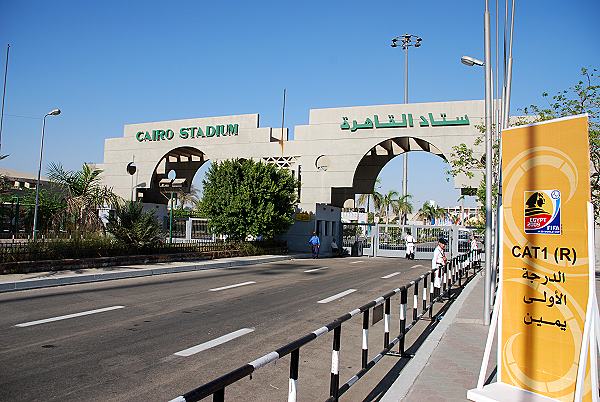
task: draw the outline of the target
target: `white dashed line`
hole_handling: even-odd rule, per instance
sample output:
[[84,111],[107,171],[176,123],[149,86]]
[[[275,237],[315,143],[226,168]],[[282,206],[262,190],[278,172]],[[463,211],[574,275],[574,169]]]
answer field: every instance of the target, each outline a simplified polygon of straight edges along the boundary
[[257,283],[253,281],[247,281],[249,282],[237,283],[239,284],[230,285],[222,287],[209,289],[209,291],[217,291],[229,289],[247,285],[253,284]]
[[332,296],[322,300],[318,301],[318,303],[323,304],[328,303],[339,298],[343,297],[356,291],[356,289],[349,289],[345,291]]
[[352,261],[354,262],[350,262],[350,264],[354,264],[361,263],[364,261]]
[[399,272],[395,272],[390,274],[389,274],[385,276],[381,277],[381,279],[388,279],[401,273]]
[[328,269],[330,267],[321,267],[319,268],[318,268],[306,270],[303,272],[307,273],[319,271],[324,269]]
[[425,266],[420,264],[418,264],[411,267],[412,268],[422,267],[425,268]]
[[183,357],[187,357],[196,354],[200,352],[222,344],[252,332],[256,329],[253,328],[244,328],[217,338],[207,342],[194,346],[181,351],[174,353],[174,355]]
[[71,314],[39,320],[24,323],[16,324],[15,327],[26,327],[41,324],[68,319],[99,313],[123,308],[126,306],[113,306],[109,307]]

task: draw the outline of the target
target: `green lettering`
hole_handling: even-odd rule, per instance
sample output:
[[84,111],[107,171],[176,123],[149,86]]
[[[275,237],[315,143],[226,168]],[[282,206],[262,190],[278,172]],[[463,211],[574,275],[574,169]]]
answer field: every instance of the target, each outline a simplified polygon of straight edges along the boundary
[[198,130],[197,132],[197,136],[198,138],[203,137],[204,139],[205,135],[201,127],[198,127],[197,130]]
[[174,134],[173,130],[169,129],[167,129],[166,132],[166,136],[168,140],[169,140],[173,139],[174,135]]
[[143,142],[144,140],[144,139],[140,137],[144,135],[144,132],[142,131],[140,131],[136,133],[136,138],[139,142]]
[[187,139],[189,135],[190,134],[186,131],[189,129],[185,128],[180,128],[180,132],[179,134],[181,139]]
[[160,140],[159,139],[159,135],[158,134],[160,130],[153,130],[153,139],[151,140],[156,141]]
[[152,141],[152,138],[149,132],[147,131],[146,130],[145,136],[145,140],[150,141]]
[[229,135],[233,135],[237,136],[238,134],[238,124],[228,124],[227,127],[227,134]]
[[206,129],[206,137],[211,137],[215,136],[216,132],[216,128],[213,126],[207,126]]
[[191,132],[191,138],[195,138],[195,133],[197,128],[196,127],[192,127],[190,128]]

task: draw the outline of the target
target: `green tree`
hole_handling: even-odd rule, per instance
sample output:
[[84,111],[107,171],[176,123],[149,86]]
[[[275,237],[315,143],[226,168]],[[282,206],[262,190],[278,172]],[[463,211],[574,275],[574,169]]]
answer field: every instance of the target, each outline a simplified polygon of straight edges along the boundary
[[389,190],[388,193],[384,194],[382,200],[380,209],[381,213],[385,220],[385,224],[389,224],[390,216],[391,216],[391,212],[396,210],[397,200],[399,195],[397,191],[393,190]]
[[209,226],[214,233],[227,235],[233,239],[244,239],[249,235],[256,236],[261,235],[266,238],[272,238],[288,229],[293,222],[293,215],[297,198],[297,182],[287,170],[280,169],[273,165],[242,159],[236,159],[211,164],[203,182],[204,190],[202,199],[200,203],[200,212],[209,219]]
[[164,237],[161,227],[155,215],[152,211],[144,211],[142,202],[137,202],[127,201],[121,205],[117,204],[115,207],[114,214],[109,215],[106,230],[115,237],[116,240],[123,244],[133,246],[137,248],[144,248],[163,241]]
[[[574,85],[551,96],[546,91],[541,95],[547,101],[547,105],[543,106],[532,104],[520,110],[525,114],[510,121],[510,126],[543,121],[556,118],[587,113],[589,118],[589,130],[590,160],[592,164],[591,175],[591,195],[596,221],[600,220],[600,85],[597,68],[581,68],[581,79]],[[463,174],[470,178],[474,177],[474,172],[483,172],[485,165],[485,160],[474,157],[473,150],[463,143],[454,147],[449,159],[450,167],[448,172],[451,177]],[[485,176],[475,194],[479,203],[485,205]],[[494,144],[494,164],[498,164],[498,144]],[[495,201],[497,194],[497,186],[493,186],[493,196]],[[477,126],[482,133],[486,127]],[[482,137],[477,139],[477,144],[481,143]]]
[[51,181],[63,186],[66,190],[67,213],[73,226],[74,231],[85,232],[94,232],[103,229],[103,225],[99,216],[99,209],[107,207],[115,207],[118,203],[119,197],[115,195],[112,189],[102,184],[100,176],[103,170],[95,168],[88,164],[83,164],[81,170],[75,171],[65,170],[60,163],[51,163],[48,172],[48,176]]
[[410,200],[413,197],[409,193],[398,198],[394,205],[394,213],[399,217],[401,217],[401,223],[406,225],[407,219],[407,214],[413,213],[413,206]]
[[374,206],[376,210],[380,208],[380,201],[382,197],[381,193],[378,192],[381,187],[381,179],[377,178],[375,182],[374,187],[372,193],[366,194],[360,194],[356,203],[360,206],[366,206],[366,212],[369,213],[370,211],[371,198],[378,200],[378,206]]
[[190,185],[190,192],[182,192],[178,194],[179,210],[190,209],[195,209],[197,206],[200,199],[200,192],[194,185]]
[[447,211],[443,208],[435,205],[427,200],[423,205],[418,211],[417,216],[422,219],[424,224],[429,224],[438,218],[443,218],[447,216]]

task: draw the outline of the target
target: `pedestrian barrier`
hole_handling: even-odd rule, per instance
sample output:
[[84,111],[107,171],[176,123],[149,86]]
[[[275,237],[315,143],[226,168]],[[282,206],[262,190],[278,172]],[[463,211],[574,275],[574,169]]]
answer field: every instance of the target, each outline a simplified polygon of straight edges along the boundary
[[[446,265],[432,270],[403,286],[395,289],[339,317],[328,324],[216,379],[171,400],[170,402],[185,402],[198,401],[212,395],[214,402],[224,401],[226,387],[250,375],[260,368],[291,354],[289,376],[288,402],[295,402],[297,398],[297,385],[299,370],[299,358],[300,348],[333,330],[333,342],[331,355],[330,388],[328,402],[338,401],[350,388],[386,355],[402,357],[413,357],[405,352],[405,336],[419,321],[427,316],[432,320],[434,305],[438,302],[453,300],[452,288],[462,288],[481,268],[481,249],[451,258]],[[341,385],[339,371],[342,324],[362,313],[362,330],[361,369],[349,379]],[[384,324],[383,349],[369,361],[369,318],[371,309],[384,305]],[[400,294],[399,315],[399,335],[390,341],[391,297]],[[413,292],[412,318],[407,321],[408,292],[411,288]],[[422,304],[419,303],[419,289],[422,289]],[[398,345],[398,352],[391,351]]]

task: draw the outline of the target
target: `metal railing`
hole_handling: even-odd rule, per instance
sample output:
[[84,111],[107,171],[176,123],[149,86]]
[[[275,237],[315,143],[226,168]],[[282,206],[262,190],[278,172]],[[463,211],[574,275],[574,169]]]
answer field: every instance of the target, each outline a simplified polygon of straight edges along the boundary
[[[333,331],[333,342],[331,356],[331,371],[329,396],[325,401],[337,401],[345,393],[386,355],[406,357],[405,343],[406,335],[423,318],[432,319],[434,306],[437,302],[453,300],[452,288],[462,288],[481,268],[481,251],[473,251],[452,258],[445,266],[433,269],[400,288],[396,288],[372,301],[339,317],[326,325],[220,377],[171,400],[170,402],[185,402],[198,401],[212,395],[214,402],[224,402],[225,388],[250,375],[255,371],[290,354],[291,358],[290,362],[288,402],[295,402],[297,398],[297,384],[299,369],[299,353],[301,348],[323,335]],[[340,385],[339,367],[342,323],[362,314],[362,330],[361,369],[344,383]],[[372,309],[384,307],[384,322],[383,349],[369,361],[368,339],[369,317]],[[391,297],[400,294],[399,317],[399,334],[390,341]],[[412,313],[408,314],[408,293],[411,288],[413,296]],[[398,344],[398,353],[391,352]],[[418,295],[422,289],[422,297]]]

